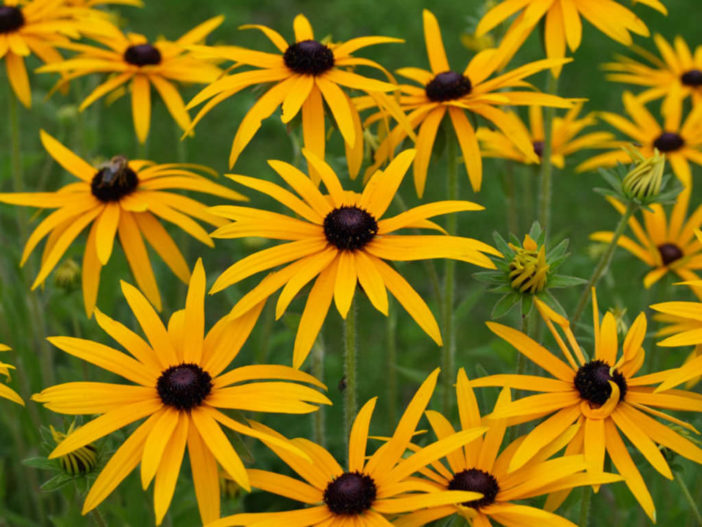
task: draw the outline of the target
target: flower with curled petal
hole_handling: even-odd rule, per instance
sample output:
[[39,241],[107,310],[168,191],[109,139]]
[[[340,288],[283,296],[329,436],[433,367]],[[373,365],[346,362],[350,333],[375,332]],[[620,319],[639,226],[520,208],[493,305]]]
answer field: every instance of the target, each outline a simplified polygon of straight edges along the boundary
[[[682,390],[657,391],[654,386],[668,379],[677,370],[667,370],[637,376],[644,363],[645,352],[642,346],[647,326],[645,313],[639,313],[620,346],[615,316],[608,311],[601,321],[593,288],[593,316],[594,352],[589,358],[577,343],[568,320],[537,299],[535,303],[565,359],[565,362],[522,332],[500,324],[487,322],[488,328],[553,377],[507,374],[489,376],[472,381],[472,386],[505,386],[539,393],[499,406],[490,416],[494,418],[512,418],[522,422],[547,417],[527,435],[510,460],[508,471],[518,470],[539,450],[566,431],[575,422],[581,426],[566,448],[566,455],[583,453],[590,473],[602,473],[606,453],[647,515],[655,522],[655,507],[645,482],[632,459],[621,437],[620,431],[654,468],[669,480],[674,476],[658,445],[666,447],[697,463],[702,463],[702,449],[655,418],[666,420],[691,430],[692,426],[659,409],[702,412],[702,395]],[[552,493],[546,507],[555,507],[565,499],[569,490]]]
[[[24,402],[20,396],[12,389],[6,385],[0,382],[0,397],[10,400],[24,406]],[[0,374],[5,376],[8,380],[10,377],[10,370],[15,368],[7,363],[0,362]],[[11,349],[7,346],[0,343],[0,351],[7,351]]]

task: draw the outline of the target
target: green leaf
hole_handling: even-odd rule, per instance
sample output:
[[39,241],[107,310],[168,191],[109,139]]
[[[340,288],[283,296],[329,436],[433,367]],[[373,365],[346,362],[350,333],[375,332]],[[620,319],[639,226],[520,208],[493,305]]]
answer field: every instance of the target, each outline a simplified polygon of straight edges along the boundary
[[510,260],[516,254],[509,246],[505,240],[495,231],[493,234],[493,240],[494,238],[496,248],[504,255],[504,260]]
[[57,490],[62,487],[72,482],[73,477],[66,474],[61,473],[56,475],[45,482],[40,486],[40,489],[45,492],[51,492]]
[[576,286],[581,285],[587,283],[587,280],[578,277],[563,275],[556,275],[549,277],[547,288],[563,288]]
[[491,319],[495,320],[504,316],[519,302],[521,295],[515,292],[511,292],[498,300],[493,309],[491,315]]
[[505,277],[503,273],[492,271],[482,271],[480,272],[473,273],[473,277],[478,281],[483,283],[490,284],[501,285],[505,283]]
[[22,460],[22,464],[30,467],[35,468],[46,470],[50,470],[55,471],[58,467],[56,460],[50,460],[45,457],[33,457]]

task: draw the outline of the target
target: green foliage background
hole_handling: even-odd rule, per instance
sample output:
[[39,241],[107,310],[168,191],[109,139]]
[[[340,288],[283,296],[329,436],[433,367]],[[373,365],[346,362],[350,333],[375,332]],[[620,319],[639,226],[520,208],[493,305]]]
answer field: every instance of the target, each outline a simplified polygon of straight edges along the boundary
[[[129,30],[172,39],[209,17],[224,13],[226,19],[209,43],[241,45],[255,49],[272,49],[266,39],[254,31],[237,31],[239,24],[265,24],[292,38],[292,19],[300,11],[310,18],[318,38],[330,35],[337,41],[376,33],[405,39],[407,43],[372,47],[361,53],[392,69],[407,66],[427,67],[421,23],[421,8],[431,8],[439,20],[450,61],[456,69],[464,67],[472,54],[461,45],[460,34],[470,32],[481,13],[481,2],[424,2],[413,0],[294,1],[266,0],[147,2],[145,9],[119,8]],[[0,209],[0,341],[14,347],[1,358],[18,366],[12,384],[28,401],[30,394],[55,383],[82,380],[114,380],[102,371],[63,354],[44,341],[45,335],[69,335],[109,342],[94,321],[85,320],[80,290],[66,292],[49,280],[44,288],[28,293],[39,264],[35,254],[23,271],[17,267],[27,232],[18,232],[17,216],[32,216],[34,212],[3,205]],[[55,78],[35,75],[31,78],[34,101],[32,112],[20,109],[25,189],[32,191],[54,190],[70,180],[39,146],[38,129],[45,129],[86,158],[99,161],[121,153],[135,158],[140,151],[134,138],[128,96],[106,106],[101,101],[80,115],[76,107],[98,79],[74,84],[66,96],[59,93],[44,99]],[[51,424],[67,429],[69,421],[29,402],[26,409],[0,401],[0,526],[91,526],[92,519],[79,516],[86,482],[70,483],[51,493],[39,488],[54,473],[24,465],[22,459],[44,455],[39,427]],[[374,310],[363,296],[359,294],[359,390],[361,403],[376,395],[381,396],[371,430],[377,435],[390,433],[405,403],[421,381],[439,363],[440,351],[397,304],[389,321]],[[554,243],[569,236],[572,255],[561,271],[587,278],[597,260],[587,237],[591,231],[612,229],[619,217],[592,188],[604,184],[596,173],[575,174],[573,168],[588,152],[576,155],[566,170],[555,173],[552,233]],[[260,91],[249,90],[219,106],[198,125],[195,136],[181,143],[180,133],[160,102],[155,102],[147,153],[157,163],[186,159],[226,172],[228,153],[237,125]],[[471,377],[516,370],[516,352],[486,330],[485,323],[498,296],[490,295],[471,275],[478,269],[459,262],[457,269],[457,362]],[[621,111],[622,86],[605,81],[599,64],[626,50],[585,23],[583,43],[572,64],[566,66],[559,85],[561,95],[588,98],[586,110]],[[648,291],[643,288],[644,265],[620,250],[599,288],[600,307],[626,308],[625,323],[654,301],[691,298],[685,289],[665,281]],[[460,166],[461,197],[486,205],[486,212],[461,214],[458,233],[491,242],[493,230],[507,236],[504,184],[505,163],[487,160],[482,193],[474,195]],[[300,131],[293,125],[287,131],[275,116],[267,121],[239,160],[235,173],[276,180],[265,160],[279,159],[300,164]],[[299,297],[282,320],[274,323],[269,305],[235,365],[255,361],[290,364],[295,327],[304,303]],[[324,378],[335,406],[325,410],[327,445],[343,459],[343,416],[339,383],[342,377],[340,318],[332,307],[322,336],[326,350]],[[141,490],[137,475],[133,473],[100,508],[109,525],[153,526],[152,494]],[[636,9],[652,30],[670,39],[680,33],[691,46],[701,43],[695,19],[699,0],[668,0],[668,18],[639,5]],[[179,233],[175,234],[191,265],[202,255],[210,284],[232,262],[260,248],[261,240],[220,241],[213,251]],[[592,525],[646,525],[650,524],[622,483],[604,488],[594,499]],[[690,526],[693,521],[678,487],[643,463],[638,463],[658,507],[659,526]],[[116,251],[103,276],[98,307],[122,322],[135,325],[118,288],[120,278],[133,282],[120,249]],[[187,526],[200,524],[188,468],[184,469],[165,525]],[[536,173],[532,168],[513,166],[517,180],[521,239],[535,217]],[[1,72],[0,191],[11,191],[7,77]],[[157,258],[153,259],[164,300],[164,317],[183,305],[185,288]],[[257,492],[226,500],[224,511],[284,509],[293,505],[280,498]],[[207,319],[211,323],[224,314],[259,276],[207,299]],[[396,266],[428,301],[437,318],[439,311],[424,264],[414,263]],[[259,416],[285,435],[311,437],[313,417]],[[445,156],[440,153],[431,163],[426,200],[441,199],[445,193]],[[644,344],[656,368],[681,365],[685,351],[657,348],[652,337]],[[253,464],[270,470],[285,469],[261,444],[245,441]],[[698,499],[702,498],[700,468],[687,460],[674,460]],[[516,63],[542,58],[538,32],[518,55]],[[398,401],[387,400],[387,368],[396,368],[399,380]],[[342,175],[345,163],[337,136],[333,137],[329,160]],[[574,308],[580,289],[557,291],[557,297],[568,311]],[[118,433],[98,443],[105,459],[127,433]],[[561,511],[572,519],[577,518],[579,493],[575,491]],[[409,206],[418,204],[409,175],[400,192]],[[495,391],[480,390],[481,404],[486,413],[494,402]],[[587,344],[589,314],[576,334]],[[387,365],[387,349],[396,345],[397,363]],[[273,204],[248,191],[254,204],[269,208]],[[83,241],[74,244],[70,252],[79,263]],[[519,316],[513,311],[504,323],[519,326]],[[653,41],[637,38],[637,43],[653,50]],[[531,79],[539,88],[545,86],[545,75]],[[188,87],[186,99],[197,93],[198,87]],[[702,425],[700,416],[689,416],[692,424]],[[388,327],[394,328],[394,345],[388,339]],[[441,276],[444,262],[433,263]],[[29,294],[37,295],[34,309]],[[702,170],[695,166],[696,179]]]

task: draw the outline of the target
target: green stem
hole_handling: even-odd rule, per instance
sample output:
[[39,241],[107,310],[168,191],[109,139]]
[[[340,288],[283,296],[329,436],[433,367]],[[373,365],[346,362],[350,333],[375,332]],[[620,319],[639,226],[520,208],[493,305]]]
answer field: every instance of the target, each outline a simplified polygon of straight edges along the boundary
[[579,527],[588,527],[589,525],[592,497],[593,492],[590,486],[585,486],[582,491],[581,506],[580,512]]
[[[442,298],[442,309],[444,340],[442,351],[442,382],[443,380],[442,406],[445,415],[450,415],[451,403],[453,399],[453,384],[455,377],[455,350],[454,317],[453,309],[454,305],[455,281],[455,260],[447,259],[445,264],[444,287]],[[452,136],[447,139],[447,200],[456,200],[458,196],[457,147],[455,138]],[[457,217],[454,213],[447,218],[447,231],[449,235],[455,235],[457,231]]]
[[104,519],[98,508],[96,507],[91,511],[91,515],[94,522],[98,527],[108,527],[108,525]]
[[357,380],[356,376],[357,372],[356,355],[357,350],[356,333],[356,308],[354,299],[344,322],[344,356],[345,360],[344,365],[345,381],[346,385],[344,391],[345,438],[348,444],[352,424],[357,412]]
[[515,200],[516,190],[516,185],[514,171],[514,166],[513,162],[509,160],[505,160],[504,164],[505,168],[504,179],[504,186],[506,201],[508,231],[513,234],[519,236],[519,220],[516,199]]
[[[324,378],[324,362],[325,350],[324,343],[321,332],[312,351],[312,361],[311,363],[312,375],[322,382]],[[322,404],[313,414],[313,439],[319,446],[326,446],[325,421],[325,408]]]
[[592,288],[596,286],[599,279],[609,265],[617,245],[617,242],[623,233],[627,225],[629,219],[638,207],[631,202],[621,217],[613,236],[606,250],[602,255],[598,263],[586,285],[584,290],[579,299],[575,312],[571,319],[573,325],[578,321],[590,297]]
[[[551,194],[553,166],[551,162],[552,144],[553,121],[555,113],[555,108],[551,107],[547,107],[544,112],[544,144],[541,160],[538,220],[547,237],[549,233],[551,214]],[[558,87],[558,79],[549,70],[546,93],[556,95]]]
[[391,424],[396,423],[397,413],[398,383],[397,374],[397,357],[396,334],[397,320],[396,311],[391,303],[386,318],[387,354],[387,365],[385,375],[387,375],[386,386],[387,386],[388,414],[388,419]]
[[684,480],[679,472],[674,472],[675,478],[679,485],[682,491],[684,496],[690,507],[694,516],[695,516],[698,526],[702,527],[702,515]]
[[[16,96],[12,90],[9,90],[9,117],[11,144],[11,172],[14,192],[24,192],[22,158],[20,139],[20,131],[18,109],[18,101]],[[22,240],[26,239],[27,229],[27,217],[25,207],[18,207],[17,214],[18,231]]]

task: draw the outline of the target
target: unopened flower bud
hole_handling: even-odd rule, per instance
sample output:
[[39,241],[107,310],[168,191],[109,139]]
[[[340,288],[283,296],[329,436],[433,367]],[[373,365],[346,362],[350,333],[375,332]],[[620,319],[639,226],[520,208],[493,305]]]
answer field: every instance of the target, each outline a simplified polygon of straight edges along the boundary
[[660,192],[665,164],[665,155],[661,154],[658,149],[654,149],[654,153],[650,158],[646,158],[639,152],[630,147],[625,149],[632,159],[635,165],[628,173],[625,177],[622,183],[622,188],[627,196],[641,200],[656,197]]
[[527,234],[524,239],[522,247],[509,244],[516,254],[510,263],[510,271],[509,275],[511,287],[520,292],[533,294],[541,292],[546,286],[548,272],[550,267],[546,260],[546,251],[545,246],[539,247],[535,241]]
[[[88,444],[58,458],[59,464],[65,473],[72,476],[79,476],[90,472],[97,466],[97,448],[92,444]],[[74,424],[73,422],[66,433],[57,431],[53,426],[49,426],[53,440],[58,444],[64,440],[66,436],[71,434],[74,430]]]

